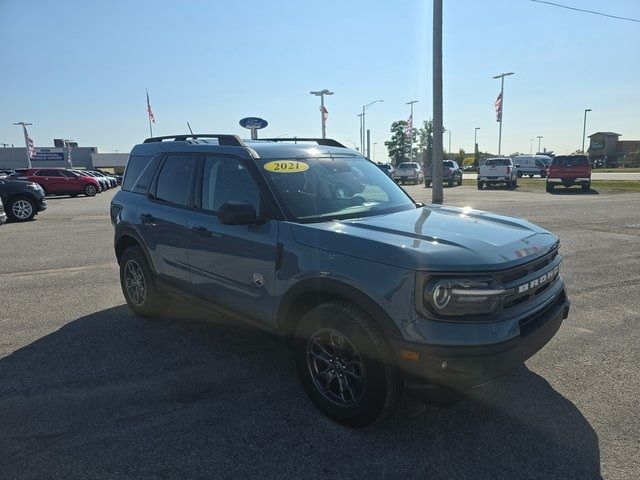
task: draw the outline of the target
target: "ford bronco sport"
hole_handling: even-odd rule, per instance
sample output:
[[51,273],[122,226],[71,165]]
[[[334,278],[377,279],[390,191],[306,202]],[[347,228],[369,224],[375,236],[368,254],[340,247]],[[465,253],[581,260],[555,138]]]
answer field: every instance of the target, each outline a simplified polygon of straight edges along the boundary
[[402,394],[428,401],[437,391],[465,391],[504,374],[536,353],[554,336],[570,307],[560,272],[559,238],[524,220],[467,209],[417,204],[371,161],[330,139],[244,141],[234,135],[184,135],[150,138],[131,150],[121,190],[112,199],[111,216],[115,229],[115,248],[125,300],[136,314],[149,317],[161,311],[166,294],[198,302],[216,311],[251,323],[283,337],[293,349],[300,380],[313,403],[333,419],[350,426],[367,426],[391,412]]

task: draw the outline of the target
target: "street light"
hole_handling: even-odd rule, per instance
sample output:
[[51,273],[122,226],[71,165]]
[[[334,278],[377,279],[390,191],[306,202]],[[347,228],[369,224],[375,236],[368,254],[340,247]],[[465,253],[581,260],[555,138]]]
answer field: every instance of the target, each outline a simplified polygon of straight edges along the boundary
[[320,96],[321,100],[320,113],[321,111],[321,117],[322,139],[326,138],[326,116],[325,114],[326,110],[324,104],[324,95],[332,95],[335,93],[325,89],[324,89],[320,91],[312,91],[309,93],[316,96]]
[[540,153],[541,151],[541,138],[542,140],[543,136],[538,136],[536,137],[538,140],[538,149],[537,153]]
[[413,130],[413,125],[414,121],[413,116],[413,105],[419,101],[417,100],[413,100],[405,103],[407,104],[405,105],[410,105],[410,119],[411,123],[410,134],[410,146],[409,159],[412,160],[413,154],[413,137],[414,139]]
[[589,109],[585,109],[584,112],[584,121],[583,128],[582,147],[582,152],[583,154],[585,152],[584,147],[585,149],[585,144],[586,126],[587,112],[591,112],[593,110]]
[[501,144],[502,128],[502,124],[504,105],[504,77],[515,74],[513,72],[506,73],[502,73],[491,78],[496,79],[501,78],[500,106],[499,111],[499,135],[498,156],[502,155],[501,154]]
[[477,139],[477,131],[481,128],[479,127],[475,127],[474,134],[474,163],[479,163],[479,157],[478,159],[479,153]]
[[375,100],[367,104],[362,106],[362,117],[361,122],[362,120],[361,137],[361,148],[364,156],[368,158],[370,153],[369,150],[369,146],[367,146],[366,152],[365,149],[366,121],[365,119],[366,115],[366,110],[374,104],[378,102],[384,102],[384,100],[380,99],[379,100]]

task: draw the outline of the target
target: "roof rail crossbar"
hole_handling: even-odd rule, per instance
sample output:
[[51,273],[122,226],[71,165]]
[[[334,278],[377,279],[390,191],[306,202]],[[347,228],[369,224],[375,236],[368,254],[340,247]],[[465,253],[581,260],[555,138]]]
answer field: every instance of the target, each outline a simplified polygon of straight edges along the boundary
[[214,138],[218,140],[219,145],[224,146],[246,146],[240,137],[236,135],[226,134],[182,134],[176,135],[146,138],[143,143],[152,143],[161,142],[165,140],[182,141],[186,141],[187,139]]
[[299,137],[285,138],[279,137],[281,138],[259,138],[264,141],[283,142],[295,142],[293,143],[302,142],[314,142],[318,144],[318,145],[335,147],[348,148],[334,139],[322,138],[315,138]]

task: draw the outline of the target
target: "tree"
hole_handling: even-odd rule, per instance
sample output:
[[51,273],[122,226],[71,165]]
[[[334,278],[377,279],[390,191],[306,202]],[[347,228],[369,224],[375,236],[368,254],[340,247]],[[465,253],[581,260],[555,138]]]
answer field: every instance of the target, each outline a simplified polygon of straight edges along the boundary
[[458,165],[462,165],[464,164],[465,156],[466,154],[464,149],[460,148],[458,153],[454,158]]
[[433,146],[433,120],[426,120],[424,123],[422,128],[418,129],[417,135],[418,137],[417,152],[421,157],[424,164],[428,166],[432,164]]
[[392,122],[391,129],[392,136],[389,141],[384,141],[388,151],[388,155],[393,165],[396,166],[409,158],[410,148],[410,143],[409,138],[406,133],[407,121],[403,120]]

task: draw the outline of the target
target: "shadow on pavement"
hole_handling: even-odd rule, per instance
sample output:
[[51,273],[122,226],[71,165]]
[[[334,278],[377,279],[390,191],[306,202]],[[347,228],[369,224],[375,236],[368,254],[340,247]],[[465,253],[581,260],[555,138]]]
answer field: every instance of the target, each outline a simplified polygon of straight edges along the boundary
[[588,191],[584,191],[580,188],[576,188],[574,187],[570,188],[558,187],[553,190],[550,194],[555,195],[570,195],[568,196],[575,195],[599,195],[600,193],[599,191],[592,188]]
[[600,478],[599,438],[577,408],[539,376],[523,367],[474,393],[473,397],[449,409],[430,407],[413,419],[400,413],[394,420],[373,428],[358,431],[342,428],[321,415],[312,405],[298,383],[291,354],[280,342],[266,334],[226,323],[204,321],[202,313],[187,312],[155,320],[144,320],[133,316],[124,305],[83,317],[0,360],[0,467],[4,478],[201,478],[205,477],[364,478]]

